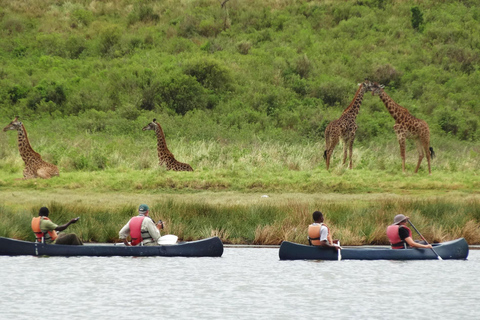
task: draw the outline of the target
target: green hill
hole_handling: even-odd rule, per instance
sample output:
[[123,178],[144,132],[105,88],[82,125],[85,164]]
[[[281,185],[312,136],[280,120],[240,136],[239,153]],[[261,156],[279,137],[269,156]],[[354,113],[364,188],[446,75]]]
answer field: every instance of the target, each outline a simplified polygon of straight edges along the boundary
[[[0,116],[5,126],[17,114],[24,120],[34,148],[51,161],[67,169],[101,169],[117,165],[140,145],[152,144],[152,136],[139,130],[155,117],[162,125],[175,154],[201,167],[206,155],[187,156],[201,141],[214,142],[217,147],[228,146],[228,154],[219,153],[209,161],[221,162],[223,157],[241,158],[252,145],[272,141],[277,144],[313,146],[318,155],[303,155],[315,166],[322,163],[324,131],[329,122],[338,118],[353,98],[359,82],[367,78],[385,85],[386,92],[415,116],[425,120],[430,126],[432,146],[441,153],[451,152],[451,160],[460,154],[470,169],[478,166],[470,160],[478,157],[480,102],[478,94],[480,87],[480,10],[475,1],[387,1],[379,0],[335,1],[239,0],[159,1],[148,0],[76,1],[41,0],[3,1],[0,8]],[[360,110],[355,148],[363,147],[366,154],[356,166],[388,168],[389,160],[373,164],[364,159],[377,157],[386,148],[397,156],[398,148],[392,127],[394,122],[378,97],[366,94]],[[14,134],[0,137],[2,166],[6,171],[19,170],[18,152],[14,147]],[[153,152],[150,162],[138,162],[129,167],[144,168],[154,166],[155,156]],[[284,165],[297,170],[306,166],[293,160]],[[442,167],[460,171],[458,164],[444,163]],[[338,146],[334,156],[338,161],[340,152]],[[121,142],[123,149],[112,155]],[[399,157],[391,161],[399,165]]]

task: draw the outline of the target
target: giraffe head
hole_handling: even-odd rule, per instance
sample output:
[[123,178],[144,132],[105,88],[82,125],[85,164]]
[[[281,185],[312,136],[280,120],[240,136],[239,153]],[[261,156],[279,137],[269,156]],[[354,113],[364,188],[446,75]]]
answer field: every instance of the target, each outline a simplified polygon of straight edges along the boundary
[[152,119],[154,120],[146,126],[144,127],[143,127],[142,131],[151,130],[155,130],[158,124],[156,123],[156,119]]
[[5,132],[9,130],[17,130],[22,126],[22,122],[18,121],[18,116],[16,116],[14,120],[7,125],[3,130]]
[[384,85],[381,85],[376,82],[371,82],[367,80],[367,81],[371,83],[367,86],[370,88],[368,89],[372,91],[372,95],[380,95],[384,88]]

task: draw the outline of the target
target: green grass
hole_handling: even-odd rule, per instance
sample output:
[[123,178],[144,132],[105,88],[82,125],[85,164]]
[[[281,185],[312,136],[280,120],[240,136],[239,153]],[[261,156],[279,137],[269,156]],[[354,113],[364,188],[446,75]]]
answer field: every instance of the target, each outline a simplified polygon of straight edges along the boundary
[[60,224],[64,223],[77,216],[81,217],[80,221],[68,228],[68,232],[75,232],[86,242],[118,242],[118,232],[130,217],[135,214],[137,203],[148,202],[151,208],[151,216],[155,219],[163,219],[167,225],[164,234],[170,233],[178,235],[181,240],[194,240],[218,235],[224,243],[245,244],[279,244],[284,240],[306,243],[306,228],[311,222],[311,213],[315,210],[322,210],[335,238],[339,238],[344,245],[389,244],[384,231],[396,214],[402,213],[410,217],[415,225],[430,242],[441,242],[464,236],[469,244],[480,244],[480,236],[478,230],[480,223],[480,200],[476,197],[457,196],[420,198],[416,197],[377,195],[368,196],[360,195],[355,199],[349,196],[337,197],[326,194],[322,197],[273,194],[267,199],[256,194],[248,198],[241,195],[233,196],[236,200],[232,201],[232,194],[200,194],[196,196],[164,195],[130,195],[118,201],[121,197],[115,194],[104,194],[93,197],[86,196],[81,200],[73,195],[69,200],[53,193],[43,192],[43,203],[36,199],[28,211],[7,205],[0,207],[0,236],[29,240],[33,240],[29,222],[41,205],[47,205],[51,211],[51,219]]
[[[147,202],[158,208],[158,216],[168,216],[171,231],[188,240],[218,235],[228,243],[278,243],[283,239],[305,242],[304,230],[314,209],[325,211],[338,237],[351,244],[385,243],[384,228],[397,211],[414,216],[420,228],[436,241],[465,235],[470,243],[478,243],[478,198],[480,165],[478,92],[480,87],[480,10],[474,1],[329,1],[229,0],[225,11],[216,0],[158,1],[119,0],[111,2],[75,0],[65,2],[50,0],[6,1],[0,9],[0,121],[5,127],[17,114],[24,123],[33,149],[60,168],[60,177],[49,180],[18,181],[25,165],[19,156],[15,132],[0,132],[0,203],[2,214],[1,235],[30,239],[29,220],[42,204],[52,206],[59,222],[81,214],[83,222],[71,227],[87,241],[114,241],[119,228],[135,210],[139,203]],[[428,176],[425,159],[418,174],[412,174],[418,158],[413,143],[407,145],[406,174],[401,173],[401,162],[392,119],[378,97],[365,95],[357,120],[358,126],[351,171],[341,164],[341,144],[336,147],[328,173],[323,160],[324,131],[329,122],[338,118],[353,98],[358,82],[366,78],[383,83],[388,94],[415,116],[428,122],[436,157],[432,162],[432,175]],[[154,133],[140,130],[154,118],[163,126],[168,146],[178,161],[190,163],[195,172],[169,172],[158,166]]]

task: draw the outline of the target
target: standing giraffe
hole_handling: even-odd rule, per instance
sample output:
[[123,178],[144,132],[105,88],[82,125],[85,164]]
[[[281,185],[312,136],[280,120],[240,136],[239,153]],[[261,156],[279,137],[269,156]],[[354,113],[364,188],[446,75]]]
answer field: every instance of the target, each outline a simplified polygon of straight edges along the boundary
[[371,83],[370,88],[372,95],[378,95],[395,121],[394,129],[400,146],[400,153],[402,160],[402,169],[405,174],[405,161],[406,139],[411,139],[415,141],[419,155],[418,162],[415,171],[417,173],[425,153],[427,158],[429,175],[431,175],[431,158],[433,158],[435,154],[432,147],[430,147],[430,133],[428,125],[425,121],[417,118],[410,114],[408,110],[398,104],[383,91],[384,86],[377,83]]
[[340,139],[343,141],[343,152],[344,150],[343,164],[345,164],[347,156],[347,147],[348,147],[350,158],[349,168],[352,169],[352,150],[356,132],[358,127],[356,123],[356,118],[359,112],[360,106],[362,102],[364,94],[368,89],[369,82],[366,80],[365,82],[361,83],[350,105],[345,109],[340,118],[329,123],[325,130],[325,140],[326,144],[324,154],[323,156],[326,161],[326,168],[329,169],[331,156]]
[[159,165],[166,165],[167,170],[180,171],[193,171],[192,167],[188,164],[177,161],[174,156],[169,150],[166,144],[165,137],[164,133],[159,123],[156,122],[156,119],[152,119],[154,120],[142,129],[143,131],[148,130],[154,130],[156,134],[157,138],[157,148],[159,160]]
[[11,123],[6,126],[3,130],[5,132],[9,130],[17,130],[18,136],[18,144],[19,152],[25,164],[25,168],[23,172],[24,179],[36,178],[38,177],[46,179],[59,175],[59,171],[57,166],[46,162],[42,159],[41,155],[34,151],[31,146],[28,139],[27,132],[22,122],[18,121],[18,115]]

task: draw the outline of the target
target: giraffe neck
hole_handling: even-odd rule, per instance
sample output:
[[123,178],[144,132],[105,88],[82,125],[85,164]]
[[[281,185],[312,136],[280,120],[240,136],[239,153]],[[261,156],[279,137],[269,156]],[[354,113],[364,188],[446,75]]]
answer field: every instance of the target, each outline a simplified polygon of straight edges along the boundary
[[401,115],[409,114],[408,110],[398,104],[382,90],[379,96],[380,98],[383,102],[389,112],[396,122],[398,121]]
[[35,159],[35,157],[40,157],[40,155],[34,151],[29,142],[26,130],[22,123],[22,126],[17,129],[18,137],[18,144],[19,152],[24,162],[28,162],[32,160],[32,155]]
[[365,91],[366,93],[365,86],[361,84],[356,93],[351,103],[343,113],[343,114],[347,114],[352,115],[355,119],[359,112],[359,111],[363,98]]
[[161,157],[165,155],[166,154],[170,154],[170,152],[166,144],[165,136],[163,131],[160,125],[157,123],[155,131],[157,136],[157,146],[158,156]]

